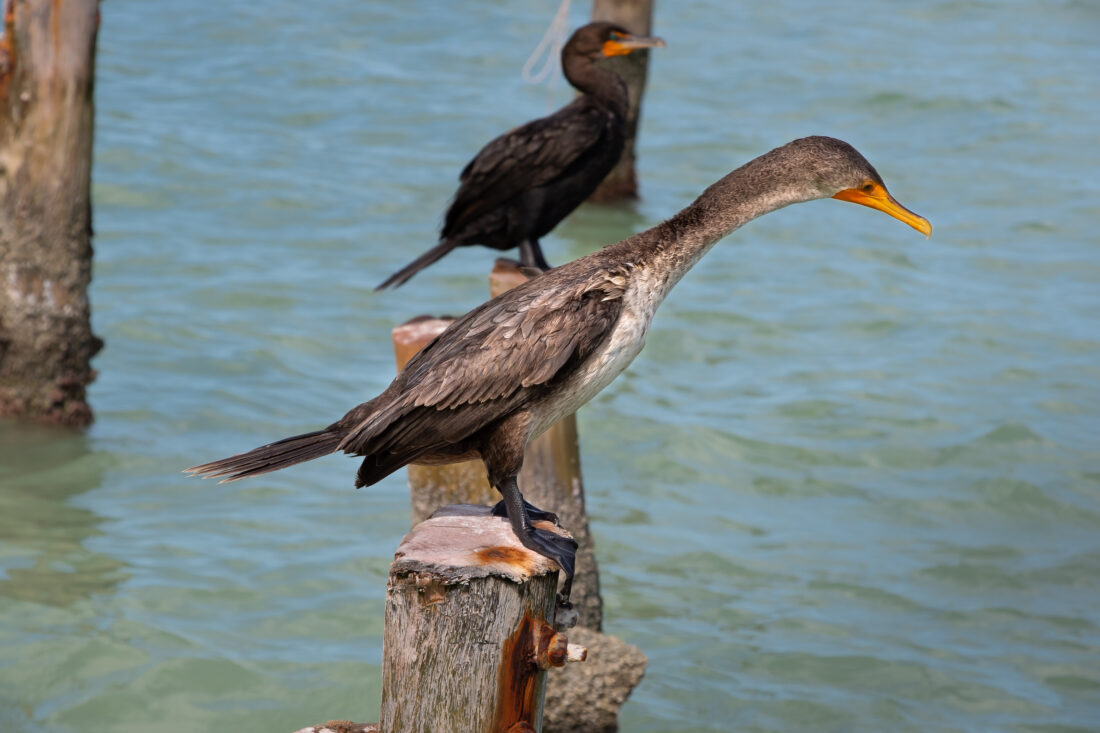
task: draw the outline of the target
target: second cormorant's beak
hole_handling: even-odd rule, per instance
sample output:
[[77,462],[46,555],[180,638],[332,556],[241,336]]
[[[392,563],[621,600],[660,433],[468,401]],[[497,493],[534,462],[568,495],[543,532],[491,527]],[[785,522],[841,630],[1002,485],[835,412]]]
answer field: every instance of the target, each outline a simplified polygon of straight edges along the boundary
[[638,37],[627,34],[617,33],[609,40],[604,43],[602,49],[604,56],[612,56],[625,55],[639,49],[666,46],[665,41],[658,37]]
[[905,223],[929,237],[932,231],[932,227],[929,221],[904,207],[893,198],[882,184],[868,180],[861,187],[842,190],[836,194],[832,198],[864,205],[884,212]]

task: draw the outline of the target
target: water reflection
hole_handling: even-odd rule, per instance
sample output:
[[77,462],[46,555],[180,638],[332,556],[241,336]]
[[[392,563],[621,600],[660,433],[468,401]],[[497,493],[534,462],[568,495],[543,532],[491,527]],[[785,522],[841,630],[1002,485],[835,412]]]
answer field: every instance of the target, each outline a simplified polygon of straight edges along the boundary
[[123,563],[114,558],[87,549],[87,539],[103,534],[100,525],[106,520],[94,512],[74,504],[71,499],[101,485],[103,469],[84,435],[66,430],[18,424],[0,421],[0,445],[4,446],[0,466],[0,597],[19,601],[57,606],[67,606],[96,594],[112,592],[126,576]]

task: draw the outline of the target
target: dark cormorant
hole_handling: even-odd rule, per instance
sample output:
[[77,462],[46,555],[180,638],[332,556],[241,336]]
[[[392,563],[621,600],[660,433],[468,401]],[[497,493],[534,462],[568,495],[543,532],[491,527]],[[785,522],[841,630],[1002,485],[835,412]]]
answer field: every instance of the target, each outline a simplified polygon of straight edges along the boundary
[[931,224],[894,201],[874,168],[849,144],[829,137],[807,137],[768,152],[722,178],[679,214],[655,227],[538,276],[468,312],[413,357],[385,391],[322,430],[284,439],[243,454],[187,469],[193,473],[233,480],[272,471],[338,451],[364,457],[354,485],[370,485],[409,463],[439,464],[480,457],[486,466],[490,482],[504,495],[497,512],[506,514],[521,544],[558,562],[567,577],[561,596],[568,598],[574,564],[575,543],[549,530],[532,527],[532,519],[551,517],[526,503],[516,482],[527,442],[559,419],[574,412],[609,384],[641,352],[653,314],[673,286],[715,243],[750,220],[787,205],[828,196],[877,208],[929,235]]
[[634,50],[665,45],[661,39],[634,37],[623,28],[607,22],[593,22],[577,30],[562,49],[562,66],[566,79],[583,94],[553,114],[518,127],[489,142],[461,172],[461,184],[447,212],[439,243],[377,287],[399,286],[458,246],[482,245],[504,251],[519,246],[522,265],[549,270],[538,241],[589,196],[619,160],[625,143],[628,100],[626,84],[616,73],[593,63],[601,57],[628,54]]

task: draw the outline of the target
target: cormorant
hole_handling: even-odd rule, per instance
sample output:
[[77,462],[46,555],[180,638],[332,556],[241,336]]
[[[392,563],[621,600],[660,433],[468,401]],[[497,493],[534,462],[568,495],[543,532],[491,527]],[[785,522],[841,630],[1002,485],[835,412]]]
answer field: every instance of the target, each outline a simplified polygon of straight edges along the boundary
[[549,270],[538,241],[586,199],[620,159],[625,142],[628,103],[627,86],[617,74],[594,63],[598,58],[628,54],[634,50],[665,45],[662,39],[635,37],[618,25],[596,21],[576,30],[562,50],[562,65],[565,77],[582,95],[551,115],[527,123],[492,140],[462,169],[459,188],[445,218],[439,243],[377,287],[398,286],[457,247],[479,244],[504,251],[519,246],[522,265]]
[[696,201],[664,223],[530,280],[466,313],[411,359],[386,390],[322,430],[284,439],[243,454],[187,469],[192,473],[234,480],[272,471],[338,451],[363,457],[354,485],[370,485],[409,463],[440,464],[481,457],[491,482],[504,496],[496,511],[507,516],[521,544],[558,562],[567,578],[561,596],[567,602],[574,567],[575,543],[551,531],[532,527],[532,519],[554,518],[526,503],[516,482],[527,442],[559,419],[574,412],[608,385],[641,352],[653,314],[673,286],[715,243],[750,220],[787,205],[829,196],[879,209],[930,236],[931,224],[894,201],[874,168],[850,144],[823,136],[795,140],[752,160],[709,187]]

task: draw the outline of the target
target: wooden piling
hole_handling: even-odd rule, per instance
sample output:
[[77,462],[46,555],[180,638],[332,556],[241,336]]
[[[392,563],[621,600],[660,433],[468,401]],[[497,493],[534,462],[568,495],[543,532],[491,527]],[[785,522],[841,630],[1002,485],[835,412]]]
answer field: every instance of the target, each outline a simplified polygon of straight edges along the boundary
[[0,33],[0,416],[86,428],[94,420],[85,389],[97,375],[90,362],[104,343],[92,332],[88,291],[92,273],[92,212],[91,183],[94,116],[95,47],[100,18],[98,0],[2,0],[3,29]]
[[[635,169],[635,144],[643,95],[647,76],[649,51],[643,50],[626,55],[610,58],[603,62],[619,74],[627,84],[629,98],[626,144],[619,161],[588,200],[603,203],[628,198],[638,198],[638,187]],[[608,21],[616,23],[636,35],[652,36],[652,19],[654,0],[593,0],[591,17],[592,21]]]
[[[553,628],[558,568],[554,562],[521,546],[505,518],[491,516],[486,508],[464,505],[445,508],[412,529],[398,548],[388,581],[383,654],[383,692],[380,729],[384,733],[419,731],[490,733],[540,731],[547,668],[585,659],[585,649],[572,645]],[[535,522],[541,528],[564,532],[547,522]]]

